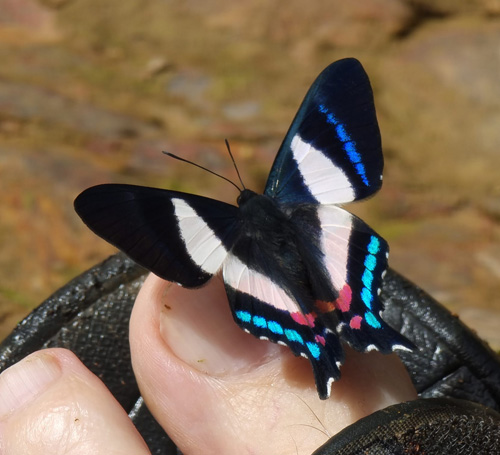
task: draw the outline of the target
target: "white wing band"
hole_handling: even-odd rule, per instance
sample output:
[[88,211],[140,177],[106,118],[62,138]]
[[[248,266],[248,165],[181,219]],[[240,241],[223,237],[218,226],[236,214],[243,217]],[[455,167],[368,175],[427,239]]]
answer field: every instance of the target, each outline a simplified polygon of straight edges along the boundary
[[220,268],[227,255],[227,251],[220,240],[213,231],[188,203],[184,199],[172,198],[171,200],[174,206],[175,215],[177,219],[180,232],[182,239],[193,262],[206,272],[212,274],[216,273]]
[[300,311],[297,305],[287,294],[284,290],[271,280],[264,275],[254,270],[249,269],[246,265],[233,255],[229,254],[223,266],[223,278],[225,283],[234,289],[252,296],[278,309],[287,311],[291,313]]
[[297,133],[292,140],[291,147],[295,161],[296,161],[300,172],[310,192],[319,203],[324,204],[336,204],[350,202],[355,199],[355,194],[351,184],[345,173],[321,152],[302,140],[302,138]]
[[335,288],[341,290],[346,283],[347,277],[347,266],[349,246],[349,242],[352,226],[352,215],[346,211],[336,206],[320,206],[318,209],[318,217],[320,222],[322,235],[321,238],[322,248],[324,255],[324,262],[332,280],[332,283]]

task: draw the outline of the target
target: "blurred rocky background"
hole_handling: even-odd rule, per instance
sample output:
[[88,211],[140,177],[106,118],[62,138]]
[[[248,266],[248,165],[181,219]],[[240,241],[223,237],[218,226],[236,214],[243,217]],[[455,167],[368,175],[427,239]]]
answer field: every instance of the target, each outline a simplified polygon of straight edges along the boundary
[[0,339],[35,306],[64,283],[113,252],[112,248],[91,233],[73,212],[73,198],[86,187],[103,182],[125,182],[198,192],[233,203],[238,195],[230,185],[196,169],[165,157],[160,151],[168,150],[230,177],[235,177],[223,143],[228,138],[247,186],[261,190],[276,151],[306,91],[321,69],[336,59],[353,55],[362,61],[373,83],[386,160],[383,190],[373,199],[349,207],[389,240],[391,247],[390,265],[424,288],[500,350],[500,0],[321,0],[314,2],[271,0],[244,1],[211,0],[0,0]]

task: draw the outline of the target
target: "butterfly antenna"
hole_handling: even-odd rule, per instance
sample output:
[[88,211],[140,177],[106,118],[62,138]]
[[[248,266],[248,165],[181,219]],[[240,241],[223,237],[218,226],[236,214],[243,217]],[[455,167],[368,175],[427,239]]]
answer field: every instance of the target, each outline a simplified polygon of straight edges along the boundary
[[[242,191],[234,182],[227,178],[213,171],[198,164],[169,152],[163,151],[162,153],[168,156],[177,160],[185,162],[199,168],[204,170],[230,183],[235,187],[236,187],[241,194]],[[233,162],[234,164],[234,159]]]
[[225,143],[229,154],[231,158],[233,165],[235,169],[240,182],[244,190],[246,188],[243,182],[240,174],[238,169],[234,158],[231,151],[229,143],[227,139],[225,139]]

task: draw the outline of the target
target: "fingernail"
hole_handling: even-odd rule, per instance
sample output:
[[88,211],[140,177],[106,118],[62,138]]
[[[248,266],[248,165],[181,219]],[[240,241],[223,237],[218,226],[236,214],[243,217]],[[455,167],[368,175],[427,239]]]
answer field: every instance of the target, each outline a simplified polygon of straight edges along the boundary
[[213,280],[209,284],[199,289],[193,290],[184,289],[175,285],[170,287],[163,297],[163,306],[160,321],[160,331],[163,338],[175,355],[190,366],[209,375],[220,376],[248,371],[279,356],[282,348],[266,340],[260,340],[246,333],[237,326],[231,314],[223,284],[218,280]]
[[56,359],[52,356],[42,352],[31,355],[4,371],[0,376],[0,419],[15,411],[31,401],[43,392],[52,383],[61,375],[61,368]]

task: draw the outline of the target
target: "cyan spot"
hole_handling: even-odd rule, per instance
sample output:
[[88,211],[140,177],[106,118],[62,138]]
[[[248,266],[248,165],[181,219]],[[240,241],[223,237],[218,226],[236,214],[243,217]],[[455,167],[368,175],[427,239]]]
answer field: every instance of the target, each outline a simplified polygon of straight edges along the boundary
[[371,271],[367,269],[365,269],[363,274],[362,277],[362,281],[365,287],[369,289],[371,289],[373,280],[373,275]]
[[382,328],[380,323],[376,318],[373,313],[369,312],[366,312],[365,315],[365,319],[368,324],[372,327],[376,329]]
[[303,338],[301,336],[297,331],[289,329],[285,329],[284,332],[286,337],[291,341],[297,342],[301,344],[304,344]]
[[375,256],[370,254],[366,256],[364,263],[365,268],[371,271],[373,271],[375,268],[377,264],[377,260]]
[[260,316],[253,316],[253,317],[252,321],[255,326],[261,328],[265,328],[267,327],[267,323],[265,318]]
[[372,306],[371,306],[373,298],[371,291],[368,288],[364,287],[361,292],[361,296],[362,300],[367,308],[371,310]]
[[380,242],[378,238],[374,236],[371,236],[370,242],[367,248],[369,253],[374,255],[378,253],[380,250]]
[[268,321],[267,326],[270,331],[276,334],[281,335],[284,333],[282,326],[279,323],[275,321]]
[[311,354],[315,359],[319,359],[321,352],[319,347],[316,343],[308,342],[306,344],[308,349]]
[[238,310],[240,311],[236,311],[236,314],[237,318],[244,322],[248,322],[247,323],[251,321],[251,314],[249,313],[250,312]]

